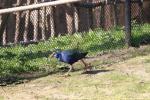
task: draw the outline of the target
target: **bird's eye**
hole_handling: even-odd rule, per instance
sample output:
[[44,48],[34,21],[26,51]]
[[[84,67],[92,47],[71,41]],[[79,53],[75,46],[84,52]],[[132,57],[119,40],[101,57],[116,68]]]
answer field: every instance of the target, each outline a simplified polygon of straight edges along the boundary
[[55,54],[54,57],[57,57],[57,54]]
[[55,54],[54,56],[55,58],[59,58],[59,54]]

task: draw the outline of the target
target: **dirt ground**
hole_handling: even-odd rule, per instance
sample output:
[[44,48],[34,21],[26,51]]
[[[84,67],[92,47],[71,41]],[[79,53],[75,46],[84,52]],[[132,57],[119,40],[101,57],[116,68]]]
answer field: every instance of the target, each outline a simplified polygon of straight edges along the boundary
[[112,52],[104,52],[99,54],[95,57],[89,57],[86,61],[91,63],[94,67],[93,68],[93,72],[86,74],[81,74],[83,70],[72,72],[70,77],[62,77],[60,73],[55,73],[57,74],[50,75],[29,81],[22,84],[5,86],[6,87],[0,87],[0,100],[84,100],[118,100],[122,99],[129,100],[133,100],[137,99],[144,100],[150,100],[150,77],[149,79],[150,73],[150,55],[148,54],[149,50],[149,48],[145,47],[143,47],[139,49],[132,48],[130,49],[116,50]]

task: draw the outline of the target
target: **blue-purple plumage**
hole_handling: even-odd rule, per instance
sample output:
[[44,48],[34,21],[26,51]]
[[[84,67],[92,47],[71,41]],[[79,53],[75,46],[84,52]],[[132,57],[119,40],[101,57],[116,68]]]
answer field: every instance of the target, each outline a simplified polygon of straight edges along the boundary
[[77,49],[69,49],[71,50],[66,50],[57,52],[55,55],[55,56],[59,61],[67,63],[72,65],[73,63],[78,62],[76,61],[83,59],[81,58],[85,58],[85,56],[86,56],[88,52],[84,52]]

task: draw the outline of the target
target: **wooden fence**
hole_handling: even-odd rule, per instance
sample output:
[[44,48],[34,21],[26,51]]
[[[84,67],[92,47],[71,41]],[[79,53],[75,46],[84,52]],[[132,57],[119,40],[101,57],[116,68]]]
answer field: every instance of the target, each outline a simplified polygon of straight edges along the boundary
[[[31,9],[29,10],[22,10],[15,12],[3,14],[0,15],[0,33],[1,39],[0,44],[5,45],[11,43],[18,43],[21,41],[28,42],[32,40],[33,41],[47,40],[50,37],[58,36],[59,35],[72,34],[76,32],[88,31],[89,29],[102,28],[106,30],[107,30],[117,25],[124,25],[124,16],[125,18],[124,9],[124,4],[125,3],[121,2],[115,4],[110,2],[111,3],[106,4],[106,2],[102,2],[99,0],[81,0],[83,1],[78,4],[74,4],[70,3],[59,5],[49,6]],[[32,0],[32,2],[30,2],[31,0],[0,0],[0,8],[2,9],[12,7],[16,7],[24,5],[30,5],[34,3],[42,2],[42,0],[41,1],[37,0]],[[132,4],[132,18],[137,20],[138,21],[143,21],[141,14],[143,6],[141,5],[137,2],[136,2]]]

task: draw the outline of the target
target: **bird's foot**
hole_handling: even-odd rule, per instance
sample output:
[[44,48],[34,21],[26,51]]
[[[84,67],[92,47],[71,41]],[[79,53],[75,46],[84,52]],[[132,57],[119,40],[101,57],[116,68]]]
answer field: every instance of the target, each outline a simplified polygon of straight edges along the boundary
[[90,64],[88,64],[84,69],[85,72],[93,70],[92,69],[92,65]]
[[68,73],[67,73],[63,75],[63,77],[67,77],[72,76]]
[[88,64],[87,69],[89,71],[93,70],[92,69],[92,65],[90,64]]
[[76,69],[72,68],[71,72],[74,72],[75,70]]

